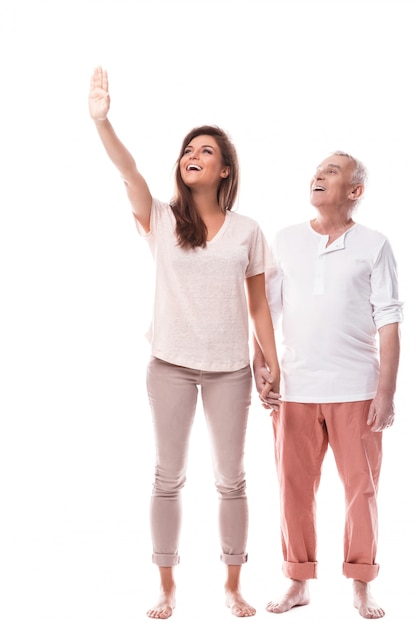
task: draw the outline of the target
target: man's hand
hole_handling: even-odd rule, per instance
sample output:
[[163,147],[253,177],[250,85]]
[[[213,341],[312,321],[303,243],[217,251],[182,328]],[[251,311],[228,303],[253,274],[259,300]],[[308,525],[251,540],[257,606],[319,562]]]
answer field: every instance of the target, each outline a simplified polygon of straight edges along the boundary
[[257,391],[263,407],[270,410],[278,410],[281,403],[280,394],[274,391],[276,387],[277,383],[268,368],[264,365],[261,366],[254,364],[254,378]]
[[392,426],[395,419],[395,406],[391,395],[387,396],[383,396],[377,394],[370,406],[369,416],[368,414],[367,424],[371,426],[371,430],[375,432],[381,431]]

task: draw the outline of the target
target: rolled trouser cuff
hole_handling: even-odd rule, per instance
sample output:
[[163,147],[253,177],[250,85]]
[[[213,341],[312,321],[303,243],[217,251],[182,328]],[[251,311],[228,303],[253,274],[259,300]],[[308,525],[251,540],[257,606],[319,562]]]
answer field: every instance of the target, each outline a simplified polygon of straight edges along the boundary
[[376,578],[378,574],[379,570],[379,564],[362,564],[346,563],[346,561],[343,565],[343,573],[345,577],[357,580],[364,582],[370,582]]
[[152,562],[160,567],[170,567],[178,565],[180,561],[179,555],[162,554],[158,553],[152,553]]
[[221,554],[220,558],[222,562],[226,564],[227,565],[240,565],[246,563],[248,559],[248,557],[247,553],[242,553],[244,554],[231,554],[233,555],[227,554]]
[[283,572],[286,577],[296,580],[303,580],[301,581],[317,578],[317,569],[318,565],[317,562],[310,562],[298,563],[285,561],[283,564],[282,569]]

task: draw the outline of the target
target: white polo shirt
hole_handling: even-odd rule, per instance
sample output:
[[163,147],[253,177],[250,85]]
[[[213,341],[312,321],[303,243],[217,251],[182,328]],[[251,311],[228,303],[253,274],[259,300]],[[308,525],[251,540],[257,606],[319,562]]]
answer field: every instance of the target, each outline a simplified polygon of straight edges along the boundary
[[379,358],[377,330],[384,325],[402,321],[402,304],[398,299],[398,286],[396,264],[390,244],[383,234],[359,224],[355,225],[326,248],[328,236],[319,234],[307,222],[284,228],[276,234],[272,247],[276,268],[267,274],[267,293],[276,332],[281,372],[281,394],[284,401],[316,403],[348,402],[374,398],[376,392],[379,372]]
[[174,215],[169,205],[154,199],[152,204],[150,233],[145,234],[137,221],[138,231],[148,241],[156,264],[155,293],[152,324],[147,336],[151,344],[151,351],[154,356],[174,364],[200,370],[213,371],[235,371],[250,364],[248,311],[244,279],[263,273],[273,265],[268,244],[257,222],[251,218],[230,211],[226,212],[224,223],[216,235],[204,248],[186,249],[179,247],[175,231],[176,223]]

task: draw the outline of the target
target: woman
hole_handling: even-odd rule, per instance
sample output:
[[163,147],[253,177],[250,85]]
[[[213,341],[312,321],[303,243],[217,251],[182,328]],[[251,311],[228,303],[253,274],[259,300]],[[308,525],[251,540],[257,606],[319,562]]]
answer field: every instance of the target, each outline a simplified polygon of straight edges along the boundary
[[260,228],[254,220],[231,211],[238,192],[238,161],[234,147],[225,133],[217,127],[205,126],[193,130],[185,137],[176,166],[176,194],[170,204],[160,202],[152,197],[146,182],[137,169],[133,157],[117,137],[107,117],[110,103],[107,74],[99,66],[92,75],[89,99],[89,110],[107,154],[122,176],[139,233],[149,244],[156,263],[156,277],[154,311],[149,338],[151,350],[147,376],[147,386],[155,433],[156,454],[155,475],[151,504],[151,524],[154,562],[160,569],[161,593],[157,603],[147,614],[153,618],[169,618],[175,606],[175,585],[173,569],[179,562],[178,550],[181,512],[180,496],[186,475],[187,452],[199,386],[212,447],[213,467],[220,504],[221,559],[227,565],[226,604],[236,616],[252,616],[256,610],[246,602],[240,592],[240,573],[242,564],[247,561],[246,546],[248,518],[243,459],[246,428],[252,388],[248,338],[248,312],[270,371],[270,377],[260,396],[279,391],[279,369],[270,314],[266,298],[264,275],[269,250]]

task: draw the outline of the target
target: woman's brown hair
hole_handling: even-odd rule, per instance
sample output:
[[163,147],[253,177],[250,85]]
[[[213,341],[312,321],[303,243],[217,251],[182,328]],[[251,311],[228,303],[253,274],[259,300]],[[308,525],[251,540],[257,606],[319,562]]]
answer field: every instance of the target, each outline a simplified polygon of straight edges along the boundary
[[207,229],[194,204],[191,192],[182,179],[179,164],[186,148],[194,138],[203,135],[211,136],[217,141],[222,157],[222,166],[229,166],[229,177],[220,179],[217,195],[217,199],[221,208],[225,212],[232,209],[237,196],[239,180],[239,167],[236,149],[225,131],[216,126],[205,125],[192,129],[184,138],[179,156],[176,162],[175,177],[175,196],[170,204],[176,220],[176,233],[180,247],[185,248],[205,247],[207,242]]

